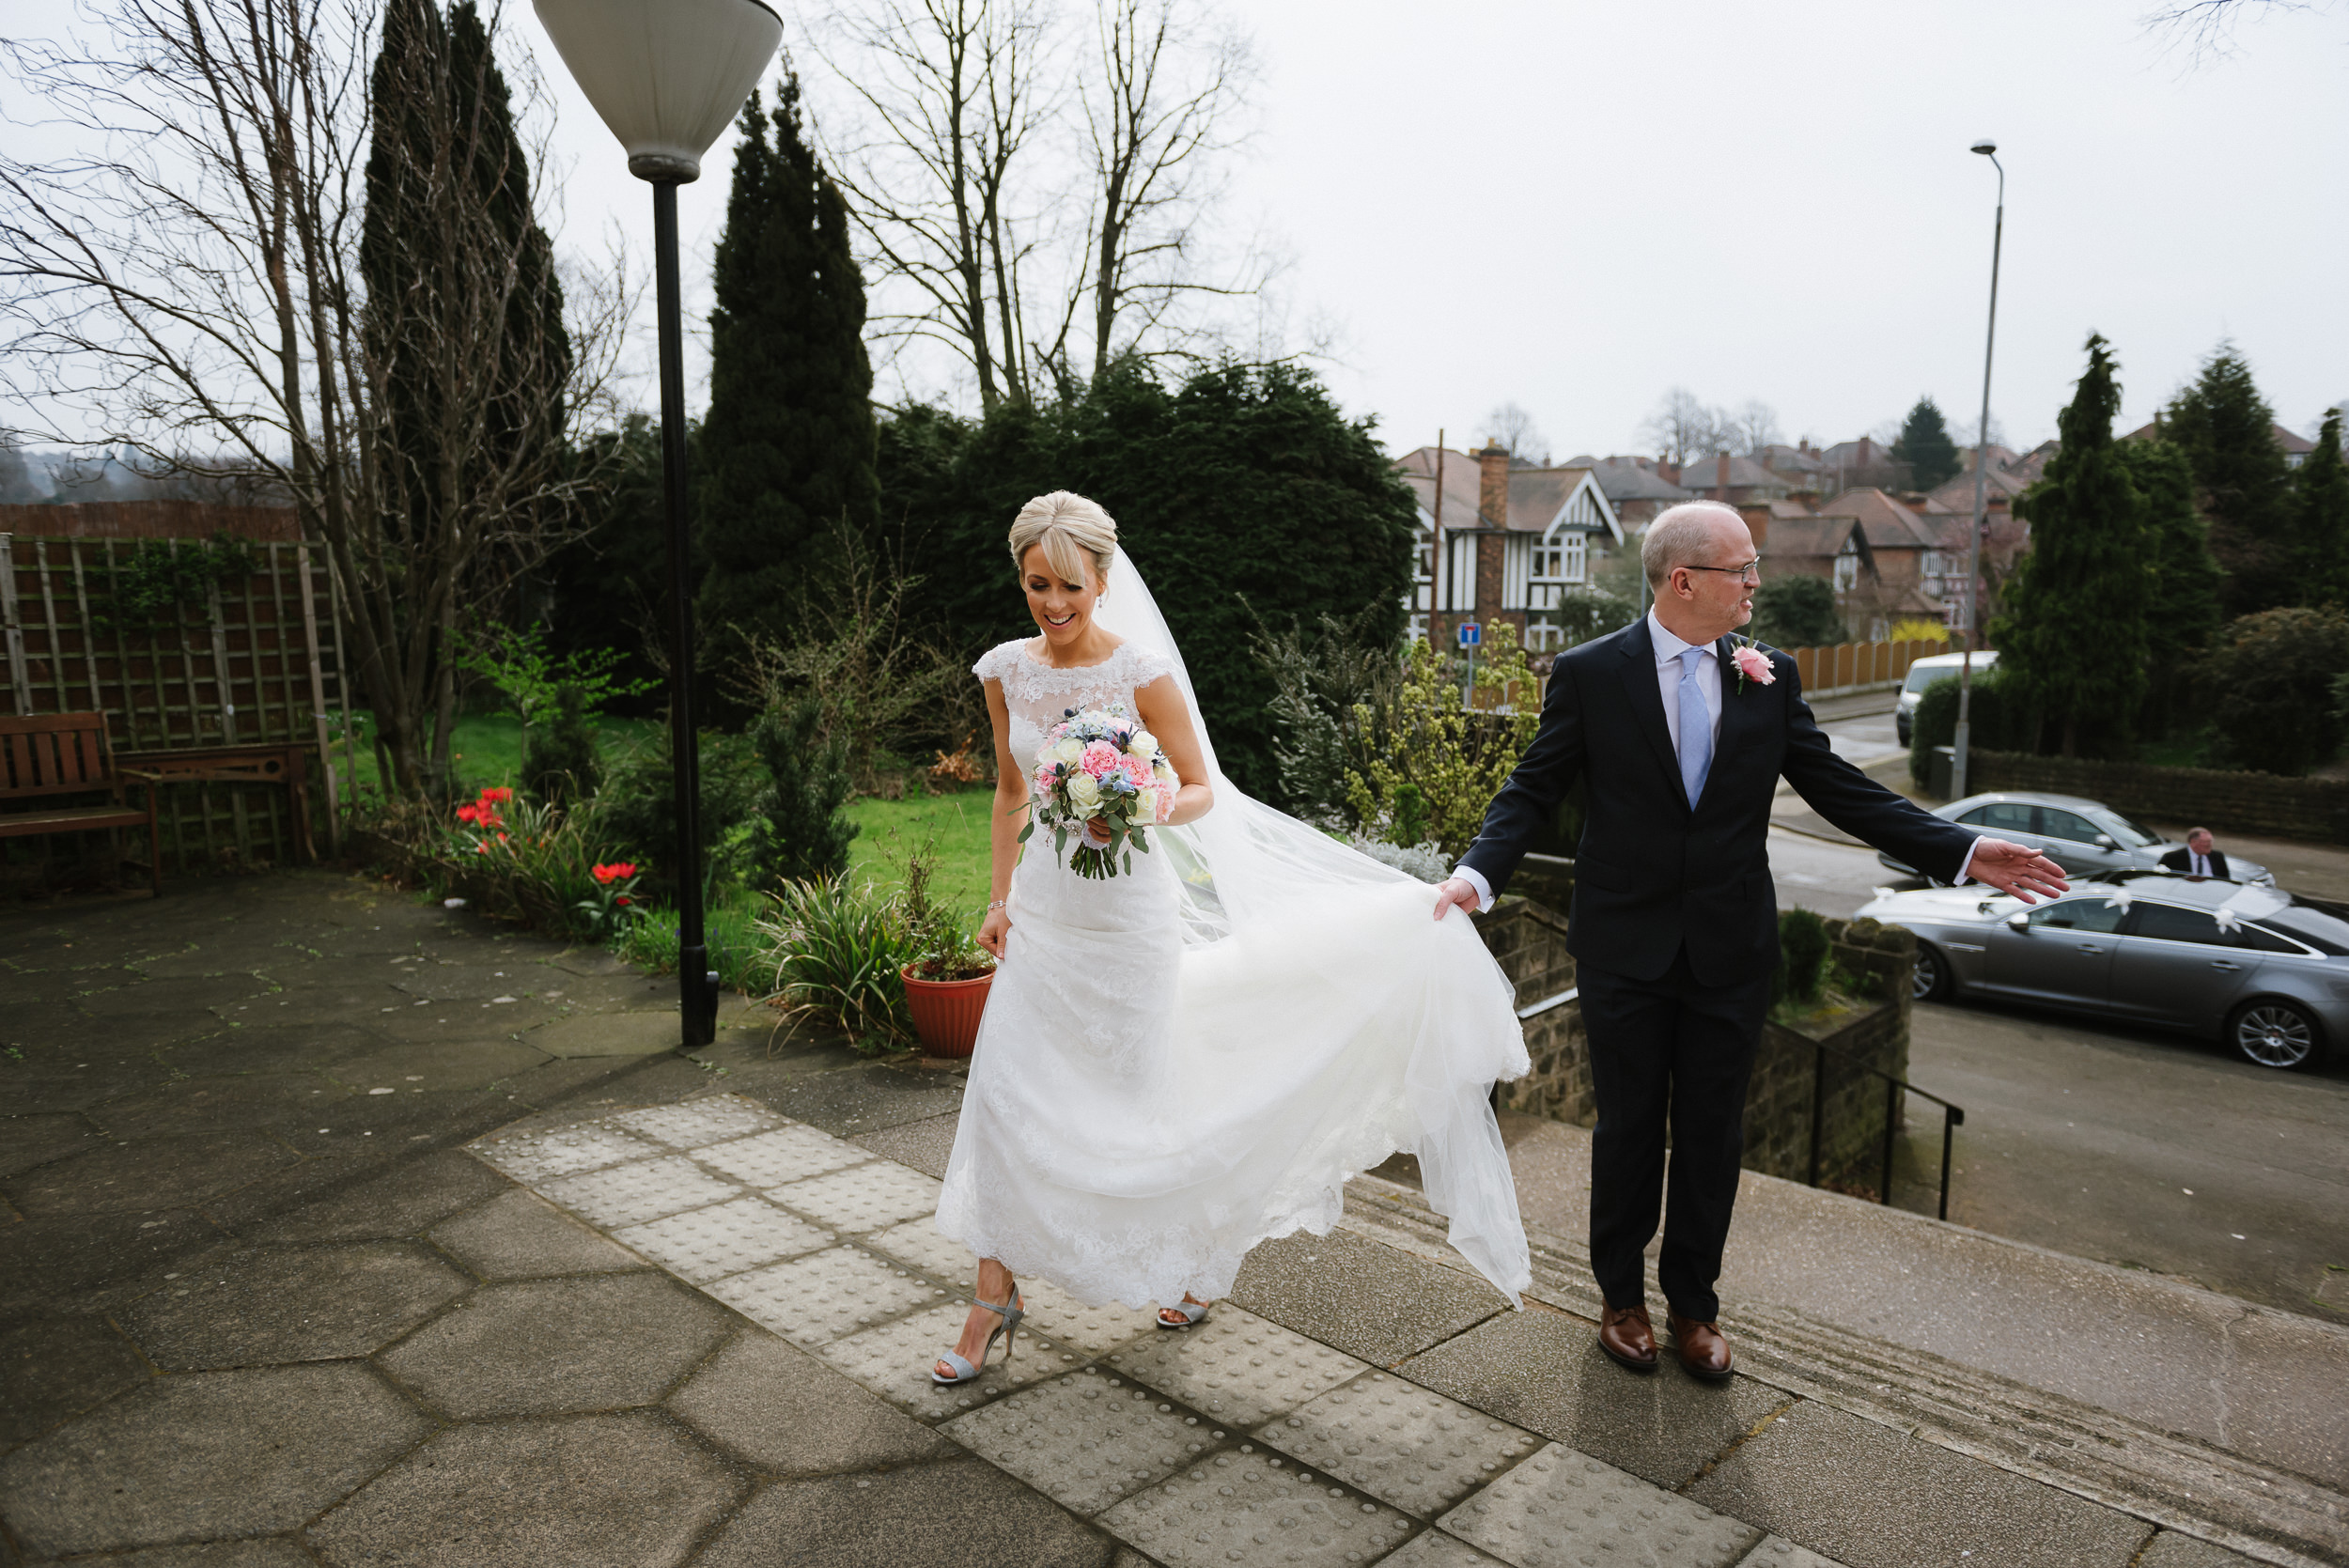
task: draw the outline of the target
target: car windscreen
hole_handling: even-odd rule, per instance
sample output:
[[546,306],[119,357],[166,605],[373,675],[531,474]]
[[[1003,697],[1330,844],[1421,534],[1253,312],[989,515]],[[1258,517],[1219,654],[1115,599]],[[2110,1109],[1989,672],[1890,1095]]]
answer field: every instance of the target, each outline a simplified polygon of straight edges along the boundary
[[1938,679],[1957,679],[1957,670],[1948,667],[1915,666],[1910,669],[1903,689],[1906,692],[1914,694],[1922,692]]
[[2122,846],[2131,848],[2150,847],[2163,842],[2160,836],[2140,825],[2117,814],[2106,812],[2108,830]]
[[2290,905],[2261,916],[2262,922],[2329,955],[2349,956],[2349,920],[2335,908],[2295,900]]

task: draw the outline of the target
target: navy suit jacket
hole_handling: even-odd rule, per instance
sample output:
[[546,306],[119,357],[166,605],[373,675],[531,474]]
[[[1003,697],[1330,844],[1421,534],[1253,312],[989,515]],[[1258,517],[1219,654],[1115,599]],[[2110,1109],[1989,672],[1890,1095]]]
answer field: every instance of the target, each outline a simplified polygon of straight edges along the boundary
[[1777,961],[1776,903],[1766,850],[1771,801],[1781,774],[1827,821],[1943,882],[1954,882],[1976,835],[1915,807],[1835,754],[1802,698],[1793,659],[1768,648],[1775,682],[1738,681],[1728,637],[1714,644],[1724,688],[1719,740],[1701,797],[1693,809],[1687,800],[1662,704],[1648,619],[1561,654],[1552,669],[1537,736],[1487,811],[1477,839],[1463,857],[1501,894],[1533,835],[1549,820],[1578,775],[1587,780],[1588,813],[1577,857],[1568,947],[1581,963],[1639,980],[1660,978],[1685,943],[1696,980],[1707,986],[1740,984],[1768,975]]

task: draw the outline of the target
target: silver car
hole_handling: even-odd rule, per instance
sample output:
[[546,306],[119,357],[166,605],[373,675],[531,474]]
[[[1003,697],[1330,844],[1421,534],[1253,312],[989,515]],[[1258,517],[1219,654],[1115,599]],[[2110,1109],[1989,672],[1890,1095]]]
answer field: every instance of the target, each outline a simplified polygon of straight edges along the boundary
[[[2180,841],[2169,841],[2097,801],[2069,796],[2030,792],[2001,792],[1971,795],[1934,809],[1932,814],[1988,835],[2040,850],[2074,877],[2108,871],[2157,868],[2162,856],[2186,846]],[[2234,881],[2272,887],[2275,879],[2266,868],[2229,852],[2228,868]],[[1919,876],[1914,869],[1889,855],[1878,854],[1880,863],[1905,876]]]
[[2349,1040],[2349,909],[2304,900],[2268,887],[2161,872],[2108,873],[2079,883],[2061,899],[2031,906],[1977,888],[1882,891],[1859,914],[1909,928],[1920,939],[1914,994],[1922,1001],[1975,994],[2077,1011],[2213,1036],[2256,1065],[2278,1068],[2310,1068],[2323,1062],[2330,1040]]

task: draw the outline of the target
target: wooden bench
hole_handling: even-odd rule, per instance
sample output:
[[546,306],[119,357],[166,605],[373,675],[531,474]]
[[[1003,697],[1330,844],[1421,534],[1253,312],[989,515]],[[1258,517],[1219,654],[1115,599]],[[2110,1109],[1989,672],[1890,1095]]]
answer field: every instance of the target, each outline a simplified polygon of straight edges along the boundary
[[[0,838],[145,827],[148,838],[150,887],[160,896],[160,846],[156,813],[156,776],[115,765],[103,713],[70,713],[0,718]],[[36,806],[29,810],[8,809],[15,801],[104,791],[112,796],[113,805]],[[123,800],[126,780],[145,783],[145,810],[132,809]]]

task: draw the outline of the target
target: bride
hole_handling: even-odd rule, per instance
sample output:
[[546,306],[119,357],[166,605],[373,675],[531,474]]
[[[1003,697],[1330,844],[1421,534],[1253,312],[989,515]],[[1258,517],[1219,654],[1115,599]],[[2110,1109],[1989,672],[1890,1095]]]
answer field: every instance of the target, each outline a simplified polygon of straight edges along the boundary
[[[999,644],[976,663],[992,719],[998,771],[990,903],[978,939],[1001,960],[979,1034],[936,1223],[981,1260],[963,1336],[931,1372],[941,1386],[975,1380],[997,1336],[1016,1331],[1024,1310],[1014,1275],[1044,1277],[1089,1305],[1160,1303],[1159,1327],[1179,1330],[1201,1321],[1257,1243],[1302,1229],[1324,1234],[1341,1215],[1344,1182],[1399,1150],[1417,1154],[1430,1204],[1450,1218],[1452,1244],[1513,1301],[1530,1280],[1528,1254],[1488,1089],[1529,1069],[1509,986],[1467,920],[1431,920],[1435,891],[1242,794],[1220,771],[1180,654],[1102,507],[1059,490],[1028,502],[1011,526],[1009,548],[1039,636]],[[1043,733],[1071,709],[1116,706],[1149,729],[1181,787],[1126,875],[1084,878],[1056,858],[1049,834],[1019,844]]]

